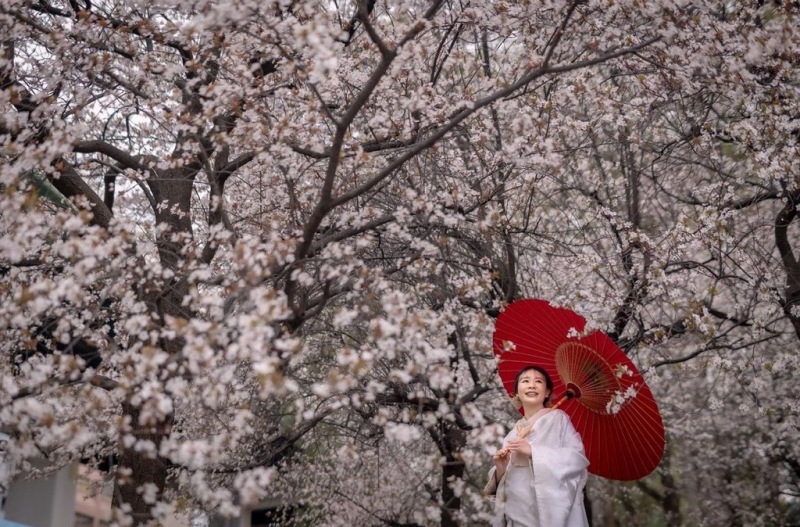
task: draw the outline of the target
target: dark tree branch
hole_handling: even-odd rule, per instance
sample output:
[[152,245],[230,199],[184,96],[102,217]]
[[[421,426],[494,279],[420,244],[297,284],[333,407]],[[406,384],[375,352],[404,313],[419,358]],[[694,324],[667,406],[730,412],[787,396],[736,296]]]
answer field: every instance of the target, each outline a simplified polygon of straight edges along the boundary
[[58,159],[55,164],[55,166],[61,176],[56,176],[48,175],[48,179],[56,188],[63,195],[68,198],[85,198],[89,201],[90,211],[92,214],[91,224],[99,226],[104,228],[108,228],[112,215],[111,211],[100,197],[84,180],[78,173],[73,166],[63,159]]
[[788,228],[797,215],[797,203],[800,198],[800,190],[787,194],[787,202],[776,218],[775,229],[775,243],[780,254],[786,276],[785,299],[782,307],[785,314],[790,321],[799,339],[800,337],[800,266],[794,254],[793,249],[788,237]]
[[119,172],[113,169],[107,172],[104,176],[104,193],[103,200],[109,211],[113,213],[113,207],[114,203],[116,182]]
[[120,164],[125,169],[132,169],[143,173],[147,173],[151,170],[143,164],[138,156],[134,156],[102,140],[89,140],[77,142],[72,149],[77,153],[96,153],[105,155]]
[[747,349],[757,344],[769,341],[780,336],[776,333],[754,340],[745,342],[741,344],[735,345],[723,342],[702,347],[689,354],[673,359],[668,359],[656,362],[653,365],[654,369],[667,365],[677,364],[686,362],[704,353],[715,350],[735,351],[741,349]]

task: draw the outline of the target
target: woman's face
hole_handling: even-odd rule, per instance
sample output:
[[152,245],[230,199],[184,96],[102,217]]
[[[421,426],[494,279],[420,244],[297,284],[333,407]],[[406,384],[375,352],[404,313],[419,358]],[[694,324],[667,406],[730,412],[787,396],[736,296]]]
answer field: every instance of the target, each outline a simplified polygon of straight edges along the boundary
[[517,394],[522,402],[527,405],[543,406],[546,398],[551,394],[547,389],[545,379],[543,374],[536,370],[528,370],[520,377],[517,389]]

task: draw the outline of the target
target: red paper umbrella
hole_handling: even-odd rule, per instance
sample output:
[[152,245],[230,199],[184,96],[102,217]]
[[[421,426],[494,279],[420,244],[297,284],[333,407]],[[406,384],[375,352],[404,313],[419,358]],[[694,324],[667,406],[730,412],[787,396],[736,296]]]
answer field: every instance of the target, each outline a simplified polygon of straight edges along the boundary
[[551,376],[554,386],[551,399],[570,416],[573,424],[582,437],[591,473],[610,479],[629,481],[639,479],[649,474],[658,466],[665,448],[664,426],[655,400],[644,380],[631,361],[609,337],[599,330],[580,338],[585,325],[584,318],[570,310],[552,307],[546,300],[528,299],[510,304],[496,321],[493,343],[501,379],[508,393],[513,395],[515,377],[522,367],[532,365],[543,367]]

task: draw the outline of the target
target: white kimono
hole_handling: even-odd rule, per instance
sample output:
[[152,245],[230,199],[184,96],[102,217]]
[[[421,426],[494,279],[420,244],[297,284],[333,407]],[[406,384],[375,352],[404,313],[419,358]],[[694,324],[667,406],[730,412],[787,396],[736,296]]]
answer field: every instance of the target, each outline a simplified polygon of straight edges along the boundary
[[[526,438],[531,445],[532,457],[528,458],[517,453],[513,454],[506,471],[499,483],[495,483],[495,468],[491,469],[485,493],[496,494],[493,527],[584,527],[588,526],[583,500],[583,490],[587,477],[588,460],[585,456],[582,440],[565,412],[556,409],[547,411],[536,420]],[[517,437],[516,427],[505,437],[503,446]]]

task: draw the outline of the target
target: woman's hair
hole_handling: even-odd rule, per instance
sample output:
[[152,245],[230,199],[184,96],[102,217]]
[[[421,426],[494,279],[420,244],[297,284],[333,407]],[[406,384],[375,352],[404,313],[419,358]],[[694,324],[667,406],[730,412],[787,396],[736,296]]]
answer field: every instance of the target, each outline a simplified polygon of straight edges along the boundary
[[[519,381],[524,374],[529,371],[534,370],[542,374],[545,380],[546,388],[552,396],[553,387],[553,383],[551,378],[545,369],[539,366],[533,365],[529,365],[522,368],[517,374],[514,380],[514,393],[516,394],[518,390]],[[549,403],[550,397],[549,394],[545,399],[545,405]]]

